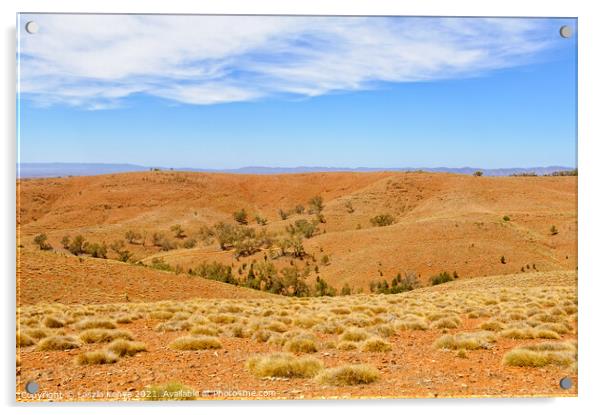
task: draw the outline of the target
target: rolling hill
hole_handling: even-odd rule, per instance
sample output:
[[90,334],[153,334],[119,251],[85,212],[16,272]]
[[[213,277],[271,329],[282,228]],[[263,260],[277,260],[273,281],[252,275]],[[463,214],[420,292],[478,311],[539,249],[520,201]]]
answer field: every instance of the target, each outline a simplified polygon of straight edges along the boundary
[[[285,227],[300,219],[312,220],[314,216],[307,213],[307,201],[318,194],[324,198],[324,223],[319,224],[317,234],[304,241],[305,249],[312,258],[310,278],[320,277],[338,289],[347,283],[354,289],[368,291],[369,282],[392,278],[398,273],[415,272],[424,285],[432,275],[443,271],[456,272],[460,279],[535,271],[575,270],[577,262],[577,177],[478,177],[442,173],[358,172],[314,173],[275,175],[250,175],[213,173],[165,172],[159,171],[62,178],[18,180],[18,216],[20,252],[24,262],[21,271],[24,278],[29,278],[32,266],[39,254],[73,256],[60,243],[62,237],[81,234],[89,241],[110,243],[123,238],[127,229],[143,234],[143,242],[128,245],[134,259],[148,265],[154,258],[185,270],[206,262],[216,261],[238,269],[254,260],[259,261],[268,253],[264,251],[236,259],[231,251],[222,251],[216,242],[200,243],[189,249],[181,247],[164,252],[151,243],[152,234],[159,232],[169,236],[172,225],[180,225],[188,238],[197,237],[198,229],[221,221],[234,223],[233,212],[244,208],[249,214],[249,226],[276,235],[285,234]],[[86,265],[99,260],[86,258],[85,262],[71,266],[69,274],[84,279],[107,271]],[[43,253],[32,242],[34,235],[46,232],[53,250]],[[370,219],[379,214],[390,214],[396,222],[389,226],[374,226]],[[279,209],[289,211],[297,205],[306,207],[303,213],[293,213],[284,221],[279,215]],[[114,275],[140,267],[116,262]],[[263,227],[254,222],[255,214],[265,217],[268,223]],[[274,260],[278,267],[286,266],[290,259],[283,257]],[[158,272],[144,267],[145,272]],[[558,230],[553,236],[551,226]]]

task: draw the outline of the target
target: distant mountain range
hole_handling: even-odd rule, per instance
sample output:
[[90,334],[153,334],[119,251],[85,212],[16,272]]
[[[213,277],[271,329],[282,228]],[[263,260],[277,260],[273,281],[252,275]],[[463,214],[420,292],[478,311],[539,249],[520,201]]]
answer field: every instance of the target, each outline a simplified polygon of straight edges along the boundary
[[381,168],[359,167],[354,168],[301,166],[297,167],[275,167],[251,166],[234,169],[169,168],[163,167],[153,167],[129,164],[78,163],[20,163],[17,168],[19,178],[35,178],[73,176],[85,176],[131,172],[147,171],[154,168],[169,171],[205,172],[243,174],[284,174],[322,172],[365,172],[388,171],[414,171],[437,172],[464,174],[472,174],[477,171],[482,171],[484,176],[507,176],[515,174],[526,174],[533,173],[539,175],[549,174],[560,171],[572,170],[574,167],[560,166],[518,168],[507,168],[489,169],[469,167],[451,168],[444,167],[428,168],[395,167],[389,168]]

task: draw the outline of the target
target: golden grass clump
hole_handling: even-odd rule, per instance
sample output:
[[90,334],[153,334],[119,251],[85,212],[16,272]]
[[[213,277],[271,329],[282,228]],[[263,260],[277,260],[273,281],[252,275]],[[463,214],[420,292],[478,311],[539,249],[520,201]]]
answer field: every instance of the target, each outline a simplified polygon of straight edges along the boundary
[[52,328],[61,328],[65,326],[65,321],[55,316],[48,316],[43,320],[43,324],[45,327]]
[[283,333],[287,331],[288,327],[284,324],[280,322],[276,321],[274,321],[265,327],[267,330],[279,333]]
[[342,341],[338,343],[337,348],[338,350],[345,351],[357,350],[358,348],[358,344],[357,342],[347,341]]
[[132,340],[133,338],[132,334],[127,331],[116,329],[102,329],[96,328],[82,331],[79,336],[83,342],[88,344],[93,343],[97,343],[110,342],[117,339],[121,339]]
[[429,328],[428,324],[425,319],[418,317],[413,318],[407,318],[399,321],[395,323],[395,328],[398,330],[426,330]]
[[196,397],[196,392],[190,387],[178,382],[170,382],[166,384],[146,386],[142,394],[145,400],[155,401],[164,400],[194,400]]
[[378,335],[382,337],[390,337],[394,335],[395,333],[395,328],[390,324],[381,324],[372,328],[371,330]]
[[212,336],[215,337],[219,335],[219,331],[217,328],[210,326],[200,325],[202,326],[194,326],[190,331],[191,334],[196,335]]
[[264,343],[268,341],[273,334],[274,333],[266,330],[257,330],[252,337],[255,341],[262,343]]
[[495,341],[495,336],[489,332],[473,332],[471,333],[460,333],[453,335],[447,334],[442,336],[434,342],[434,347],[439,348],[453,350],[463,349],[467,350],[484,349],[490,348],[490,343]]
[[503,359],[503,363],[510,366],[529,367],[542,367],[548,365],[568,366],[576,363],[577,355],[576,346],[570,342],[563,343],[543,343],[527,346],[518,347],[505,354]]
[[107,350],[111,352],[120,357],[127,356],[133,356],[136,354],[147,350],[146,345],[141,342],[135,342],[123,339],[117,339],[112,342],[108,345]]
[[489,320],[480,324],[479,326],[480,330],[493,331],[497,332],[505,329],[506,325],[503,323],[497,320]]
[[341,307],[336,307],[329,310],[332,313],[336,315],[346,315],[351,313],[351,310],[347,309],[349,308]]
[[87,319],[83,320],[76,324],[76,329],[82,331],[80,330],[97,329],[113,329],[117,328],[117,327],[114,321],[107,319],[103,319],[98,318],[94,319]]
[[168,321],[160,323],[153,329],[156,331],[164,332],[171,331],[182,331],[190,329],[193,325],[191,323],[185,320],[171,320],[173,321]]
[[342,333],[344,329],[343,328],[342,326],[334,322],[324,322],[317,325],[311,329],[315,332],[327,334],[338,334]]
[[229,314],[213,314],[215,315],[210,315],[209,314],[208,319],[214,323],[219,324],[229,324],[233,323],[237,320],[236,316]]
[[431,323],[430,328],[435,329],[449,329],[458,328],[461,322],[461,321],[457,316],[453,316],[451,317],[444,317],[436,320]]
[[116,322],[120,324],[129,324],[133,322],[133,318],[129,315],[121,315],[116,318]]
[[342,341],[352,341],[357,342],[366,340],[370,335],[366,330],[357,328],[349,328],[342,333],[339,338]]
[[533,339],[533,331],[531,328],[521,327],[511,327],[500,332],[500,336],[507,338],[516,339]]
[[222,344],[217,338],[209,336],[186,336],[175,339],[169,346],[169,347],[175,350],[191,351],[195,350],[199,350],[218,349],[222,348]]
[[163,310],[158,310],[151,312],[149,315],[150,319],[163,320],[168,320],[172,318],[174,314],[175,313]]
[[379,379],[380,375],[377,369],[368,365],[346,365],[325,370],[318,375],[316,379],[318,383],[334,386],[347,386],[373,383]]
[[25,347],[30,346],[35,344],[37,342],[32,337],[25,333],[21,332],[17,332],[16,337],[16,342],[17,346],[21,347]]
[[102,364],[110,364],[115,363],[120,359],[117,355],[110,351],[106,350],[95,350],[82,353],[76,357],[76,363],[79,365]]
[[389,342],[377,337],[373,337],[366,340],[362,343],[361,350],[364,352],[387,352],[392,350],[392,346]]
[[285,353],[274,353],[276,354],[254,356],[248,359],[246,363],[246,368],[254,375],[261,378],[266,377],[297,378],[309,378],[313,377],[322,370],[323,365],[320,360],[310,357],[294,357],[293,355]]
[[543,323],[535,326],[536,331],[537,330],[550,330],[555,332],[561,335],[567,333],[571,331],[570,326],[560,323]]
[[240,338],[246,338],[250,336],[250,332],[249,331],[244,325],[240,324],[233,324],[228,328],[228,332],[231,337]]
[[294,324],[298,327],[307,329],[311,328],[320,322],[319,321],[319,320],[313,317],[307,316],[309,317],[301,317],[294,320]]
[[299,353],[314,353],[318,351],[318,348],[316,342],[312,337],[308,336],[300,335],[302,336],[297,336],[289,340],[285,343],[285,350],[290,352]]
[[39,341],[37,345],[36,350],[41,351],[54,351],[75,349],[80,347],[80,344],[77,339],[71,336],[58,335],[56,336],[47,337]]

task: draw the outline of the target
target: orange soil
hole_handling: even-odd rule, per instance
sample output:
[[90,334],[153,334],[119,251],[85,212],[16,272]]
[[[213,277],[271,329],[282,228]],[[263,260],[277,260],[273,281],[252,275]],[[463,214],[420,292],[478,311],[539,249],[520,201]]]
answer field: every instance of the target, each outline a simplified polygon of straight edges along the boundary
[[[388,172],[370,173],[322,173],[279,175],[244,175],[165,172],[145,172],[87,177],[23,180],[18,182],[20,241],[26,251],[38,254],[31,242],[35,234],[45,231],[56,250],[67,254],[60,246],[61,236],[81,234],[91,241],[111,241],[123,238],[125,231],[131,229],[146,234],[146,245],[128,245],[136,259],[148,263],[152,257],[162,257],[171,265],[181,265],[186,269],[207,261],[218,261],[236,266],[263,257],[263,252],[236,262],[230,252],[221,252],[216,244],[165,252],[149,246],[152,233],[160,231],[169,235],[171,225],[180,224],[192,237],[201,224],[211,225],[221,220],[233,222],[232,213],[241,208],[247,209],[252,227],[254,215],[259,214],[268,219],[267,231],[279,233],[289,223],[301,218],[312,219],[308,214],[293,215],[284,222],[278,216],[278,208],[289,209],[319,194],[324,198],[326,224],[319,225],[322,233],[305,242],[306,250],[319,260],[326,253],[330,259],[330,266],[319,265],[321,277],[339,289],[345,283],[365,291],[372,280],[390,279],[399,272],[416,271],[423,281],[442,271],[457,272],[462,278],[515,273],[534,263],[538,271],[575,269],[577,262],[577,177],[475,177],[462,175]],[[369,219],[380,213],[393,214],[397,223],[387,227],[373,227]],[[344,205],[350,200],[355,211],[349,214]],[[553,236],[548,231],[553,224],[560,232]],[[507,214],[511,221],[502,220]]]

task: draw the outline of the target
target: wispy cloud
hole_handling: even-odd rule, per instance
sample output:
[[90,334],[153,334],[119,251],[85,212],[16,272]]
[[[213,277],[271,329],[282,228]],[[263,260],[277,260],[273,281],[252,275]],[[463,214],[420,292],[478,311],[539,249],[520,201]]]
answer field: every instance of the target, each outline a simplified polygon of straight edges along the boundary
[[533,19],[497,19],[314,17],[75,15],[23,15],[22,24],[31,19],[39,22],[40,30],[34,36],[22,31],[20,40],[21,56],[20,90],[24,97],[40,105],[64,104],[92,109],[108,108],[126,103],[128,98],[136,94],[144,94],[182,103],[204,105],[254,100],[283,95],[310,97],[337,91],[348,91],[374,88],[382,82],[419,82],[473,76],[493,70],[525,64],[551,45],[544,21]]

